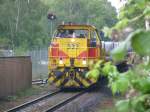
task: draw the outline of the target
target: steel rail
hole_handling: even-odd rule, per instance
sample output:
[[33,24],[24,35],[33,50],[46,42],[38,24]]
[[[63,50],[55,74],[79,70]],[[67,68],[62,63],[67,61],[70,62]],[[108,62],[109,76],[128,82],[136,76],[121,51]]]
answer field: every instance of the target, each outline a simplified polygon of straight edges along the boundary
[[45,84],[47,83],[47,79],[39,79],[35,80],[32,80],[32,85]]
[[44,112],[53,112],[59,109],[65,105],[71,102],[75,99],[84,94],[85,93],[87,92],[85,91],[83,91],[79,93],[64,100],[51,107]]
[[42,82],[44,80],[42,79],[38,79],[36,80],[32,80],[32,82]]
[[48,97],[54,96],[55,95],[61,92],[61,90],[60,90],[50,93],[47,94],[38,98],[25,103],[10,109],[5,112],[15,112],[25,108],[29,106],[30,105],[32,105],[42,100],[47,98]]

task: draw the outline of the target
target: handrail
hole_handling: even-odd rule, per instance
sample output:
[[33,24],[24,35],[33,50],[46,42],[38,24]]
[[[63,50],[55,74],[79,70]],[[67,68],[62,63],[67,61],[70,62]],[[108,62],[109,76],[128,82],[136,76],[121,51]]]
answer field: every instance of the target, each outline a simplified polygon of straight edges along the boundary
[[[85,48],[100,48],[98,47],[74,47],[79,49],[82,48],[82,49]],[[69,47],[64,47],[60,46],[62,47],[48,47],[49,49],[52,48],[71,48]]]
[[[69,48],[69,49],[75,50],[76,53],[75,54],[77,55],[73,56],[69,56],[76,59],[84,59],[82,58],[88,59],[86,58],[91,59],[95,59],[99,57],[98,54],[98,49],[97,48],[99,47],[77,47],[73,48]],[[62,49],[66,48],[67,50],[68,48],[69,47],[52,47],[52,48],[56,49],[54,48],[58,49],[56,50],[55,51],[57,55],[58,56],[54,56],[50,55],[47,57],[51,58],[70,58],[67,56],[59,56],[60,50],[59,52],[60,48]],[[81,56],[83,57],[78,57],[77,53],[79,49],[85,49],[87,52],[85,57]],[[90,52],[87,50],[91,48],[96,48],[96,56],[92,57],[94,56],[89,56],[88,53]],[[51,53],[52,53],[51,50],[51,46],[50,48],[49,46],[50,52]]]

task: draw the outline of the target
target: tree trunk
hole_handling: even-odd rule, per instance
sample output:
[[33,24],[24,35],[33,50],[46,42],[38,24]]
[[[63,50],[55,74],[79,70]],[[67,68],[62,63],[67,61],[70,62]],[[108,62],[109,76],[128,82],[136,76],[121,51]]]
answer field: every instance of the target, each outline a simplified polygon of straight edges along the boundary
[[150,18],[147,18],[145,21],[145,26],[146,30],[150,30]]
[[[145,27],[147,31],[150,30],[150,17],[149,17],[145,19]],[[150,63],[150,56],[146,56],[144,57],[146,61],[146,64]]]
[[30,2],[30,0],[28,0],[28,5]]
[[20,0],[17,0],[17,8],[18,10],[16,20],[16,34],[18,30],[19,17],[20,15]]
[[[14,37],[13,30],[10,19],[9,20],[9,24],[10,32],[11,44],[12,49],[14,52],[14,46],[15,48],[14,41]],[[13,55],[14,55],[14,54],[13,53]]]

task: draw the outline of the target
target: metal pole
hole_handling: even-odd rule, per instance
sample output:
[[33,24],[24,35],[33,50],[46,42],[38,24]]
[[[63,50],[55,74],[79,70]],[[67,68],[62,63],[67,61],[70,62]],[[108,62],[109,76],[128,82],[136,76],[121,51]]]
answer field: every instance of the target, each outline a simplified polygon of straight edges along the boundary
[[51,19],[51,39],[53,35],[53,23]]

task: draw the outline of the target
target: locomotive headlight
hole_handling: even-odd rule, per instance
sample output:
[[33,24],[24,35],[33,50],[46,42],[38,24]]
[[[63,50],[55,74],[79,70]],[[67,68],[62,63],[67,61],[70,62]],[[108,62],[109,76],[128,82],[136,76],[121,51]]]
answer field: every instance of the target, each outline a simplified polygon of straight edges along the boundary
[[82,63],[84,65],[88,64],[87,63],[86,60],[83,60]]
[[73,38],[72,37],[71,42],[75,42],[75,39]]
[[59,61],[59,64],[63,64],[63,60],[61,58]]

